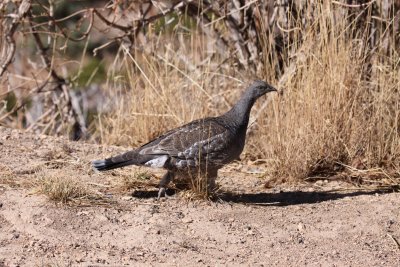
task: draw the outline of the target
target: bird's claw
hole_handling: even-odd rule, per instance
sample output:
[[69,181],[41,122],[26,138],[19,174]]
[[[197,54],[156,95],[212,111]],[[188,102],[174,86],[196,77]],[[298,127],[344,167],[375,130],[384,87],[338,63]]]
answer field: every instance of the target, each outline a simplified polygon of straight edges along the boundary
[[160,187],[159,192],[158,190],[158,195],[157,200],[161,200],[159,199],[163,196],[164,197],[168,196],[166,194],[166,188],[164,187]]

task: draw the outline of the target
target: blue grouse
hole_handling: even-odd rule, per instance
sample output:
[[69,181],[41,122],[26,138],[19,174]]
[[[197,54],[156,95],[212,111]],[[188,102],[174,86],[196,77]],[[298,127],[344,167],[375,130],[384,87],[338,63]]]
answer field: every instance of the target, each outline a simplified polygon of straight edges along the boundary
[[251,109],[256,100],[268,92],[277,91],[275,88],[263,81],[255,80],[243,94],[237,103],[226,113],[218,117],[210,117],[196,120],[177,128],[171,130],[138,148],[119,155],[102,160],[97,160],[92,162],[94,168],[100,171],[104,171],[131,165],[136,165],[160,168],[165,168],[167,171],[159,183],[159,189],[158,198],[165,194],[165,188],[176,175],[186,175],[192,177],[201,174],[205,175],[208,187],[212,189],[215,185],[218,169],[238,158],[244,148],[247,128]]

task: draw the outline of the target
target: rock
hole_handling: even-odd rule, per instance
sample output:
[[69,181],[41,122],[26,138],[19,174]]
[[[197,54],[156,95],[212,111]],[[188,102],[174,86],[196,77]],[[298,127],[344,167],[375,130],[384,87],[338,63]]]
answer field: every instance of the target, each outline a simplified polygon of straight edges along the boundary
[[305,229],[305,225],[303,223],[299,223],[298,226],[298,231],[303,232]]
[[89,212],[87,211],[79,211],[79,213],[78,211],[76,215],[78,216],[82,216],[83,214],[83,216],[88,215]]
[[185,223],[192,223],[193,221],[194,220],[186,217],[182,219],[182,222]]
[[20,237],[19,233],[13,233],[10,239],[18,239]]
[[133,197],[131,196],[123,196],[121,199],[125,201],[129,201],[133,199]]

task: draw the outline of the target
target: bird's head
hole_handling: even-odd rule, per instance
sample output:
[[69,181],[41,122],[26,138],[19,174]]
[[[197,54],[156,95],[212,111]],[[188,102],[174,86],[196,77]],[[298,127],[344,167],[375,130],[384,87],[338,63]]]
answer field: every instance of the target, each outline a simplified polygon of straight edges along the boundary
[[265,82],[261,80],[255,80],[250,86],[248,90],[248,91],[250,94],[251,98],[255,99],[254,100],[270,92],[277,91],[277,89]]
[[253,105],[258,98],[264,95],[269,92],[278,91],[274,87],[263,81],[259,80],[255,80],[244,92],[239,100],[225,115],[229,118],[228,121],[233,121],[233,125],[241,125],[247,128],[249,117],[250,112]]

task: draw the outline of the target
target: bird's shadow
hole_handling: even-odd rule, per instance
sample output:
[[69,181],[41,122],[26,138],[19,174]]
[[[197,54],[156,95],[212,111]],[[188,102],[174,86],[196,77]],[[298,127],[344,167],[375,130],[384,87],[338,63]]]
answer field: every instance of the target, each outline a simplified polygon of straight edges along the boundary
[[395,192],[399,190],[398,188],[384,188],[386,189],[346,191],[318,191],[314,192],[294,191],[274,193],[247,193],[239,194],[225,193],[219,197],[222,201],[245,204],[265,206],[286,206],[304,204],[311,204],[336,200],[348,197],[354,197],[364,195],[385,194]]
[[[240,203],[241,204],[264,206],[286,206],[304,204],[311,204],[340,199],[348,197],[354,197],[363,195],[386,194],[400,191],[400,187],[389,187],[386,188],[371,190],[334,191],[318,191],[310,192],[298,191],[280,192],[276,193],[272,192],[250,193],[239,193],[223,192],[219,194],[214,200],[218,202]],[[133,197],[145,199],[157,197],[158,191],[154,190],[155,191],[136,191],[132,193]],[[167,195],[174,195],[176,191],[172,190],[167,191]]]

